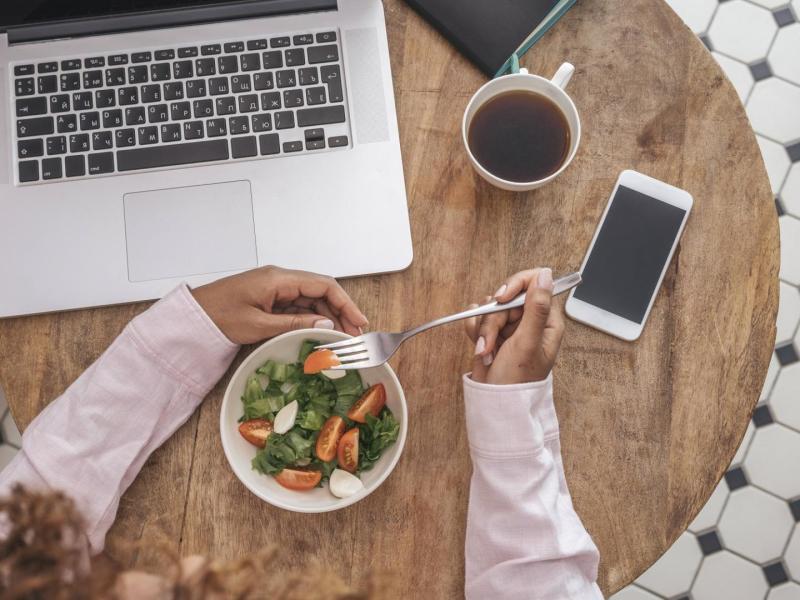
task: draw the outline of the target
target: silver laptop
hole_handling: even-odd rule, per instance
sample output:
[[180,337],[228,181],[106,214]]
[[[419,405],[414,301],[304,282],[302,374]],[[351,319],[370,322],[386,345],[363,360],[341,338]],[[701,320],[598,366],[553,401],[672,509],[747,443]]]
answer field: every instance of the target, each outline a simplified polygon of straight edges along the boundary
[[411,263],[412,249],[383,10],[380,0],[72,0],[28,0],[0,6],[0,141],[0,317],[79,308],[157,298],[183,280],[195,285],[267,263],[342,277],[399,270]]

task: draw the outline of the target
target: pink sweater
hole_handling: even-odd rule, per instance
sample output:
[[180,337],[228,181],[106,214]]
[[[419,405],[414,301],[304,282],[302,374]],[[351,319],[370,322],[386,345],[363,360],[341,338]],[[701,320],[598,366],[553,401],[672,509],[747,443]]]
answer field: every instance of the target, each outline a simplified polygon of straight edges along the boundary
[[[0,475],[0,495],[6,494],[15,482],[31,488],[60,489],[75,499],[89,525],[88,540],[92,552],[102,551],[105,536],[114,520],[120,499],[151,453],[169,438],[190,416],[227,369],[237,351],[202,310],[185,285],[180,287],[133,320],[100,358],[37,417],[23,433],[23,448]],[[523,385],[495,386],[477,383],[464,376],[464,390],[466,417],[473,465],[465,547],[466,572],[465,591],[467,598],[540,599],[603,598],[595,581],[599,554],[572,506],[561,463],[557,420],[552,399],[552,380]]]

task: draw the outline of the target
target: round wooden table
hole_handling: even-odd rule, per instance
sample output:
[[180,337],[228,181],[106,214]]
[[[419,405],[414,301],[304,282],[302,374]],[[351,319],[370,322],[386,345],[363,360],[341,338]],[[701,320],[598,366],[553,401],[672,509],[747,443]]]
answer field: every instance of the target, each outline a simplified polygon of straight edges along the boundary
[[[492,188],[473,173],[461,145],[460,121],[466,103],[485,78],[400,0],[385,0],[415,253],[414,263],[403,273],[354,279],[343,283],[379,330],[392,331],[455,311],[493,291],[506,274],[535,265],[550,265],[559,273],[578,267],[619,171],[631,167],[688,190],[695,198],[694,210],[640,341],[629,344],[570,321],[555,374],[555,398],[560,419],[565,470],[577,510],[601,551],[600,585],[608,595],[634,579],[669,547],[701,508],[729,464],[759,396],[774,341],[778,290],[778,231],[776,213],[759,150],[738,97],[711,56],[664,2],[587,0],[578,3],[522,60],[529,71],[550,76],[564,59],[578,67],[569,88],[581,114],[585,134],[574,163],[557,181],[532,193],[515,195]],[[408,343],[392,361],[409,399],[408,445],[394,473],[378,491],[353,507],[327,515],[294,514],[270,507],[249,493],[229,470],[219,441],[218,416],[225,377],[190,421],[151,458],[122,501],[108,546],[124,564],[148,565],[160,559],[152,545],[165,542],[179,552],[234,557],[278,541],[291,559],[317,557],[356,584],[370,568],[390,568],[400,574],[402,598],[454,598],[463,590],[463,544],[470,469],[463,417],[460,376],[468,368],[471,351],[459,327],[441,328]],[[22,428],[101,354],[126,323],[148,305],[141,304],[0,321],[0,378],[16,421]],[[135,549],[118,541],[144,542]]]

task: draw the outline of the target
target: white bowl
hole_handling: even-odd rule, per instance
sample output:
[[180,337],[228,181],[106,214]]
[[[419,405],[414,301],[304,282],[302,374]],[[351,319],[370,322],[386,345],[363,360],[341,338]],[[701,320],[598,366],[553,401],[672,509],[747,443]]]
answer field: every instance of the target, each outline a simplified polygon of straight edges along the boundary
[[371,470],[359,474],[365,488],[348,498],[339,499],[331,494],[326,483],[322,487],[307,491],[295,491],[284,488],[270,476],[262,474],[252,469],[251,462],[257,451],[255,447],[243,439],[238,430],[239,420],[243,413],[242,397],[248,376],[269,359],[281,362],[296,362],[302,340],[311,339],[328,342],[351,338],[347,334],[332,330],[306,329],[286,333],[267,341],[246,358],[233,375],[226,390],[221,407],[220,422],[221,440],[226,457],[232,469],[241,482],[254,494],[270,504],[291,511],[311,513],[328,512],[349,506],[363,499],[380,486],[393,470],[401,455],[407,435],[407,407],[405,397],[397,376],[388,364],[359,371],[365,386],[382,383],[386,391],[386,404],[400,423],[398,440],[386,449],[380,459]]

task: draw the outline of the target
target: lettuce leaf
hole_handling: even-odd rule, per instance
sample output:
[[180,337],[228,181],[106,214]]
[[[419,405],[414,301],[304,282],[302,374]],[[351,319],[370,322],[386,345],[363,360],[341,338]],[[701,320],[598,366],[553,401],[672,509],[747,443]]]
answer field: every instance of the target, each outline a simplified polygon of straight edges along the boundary
[[299,428],[295,427],[286,434],[281,435],[273,432],[268,438],[264,449],[258,451],[252,462],[252,468],[263,474],[275,475],[286,467],[295,466],[298,460],[311,459],[311,449],[315,440],[306,437]]
[[347,370],[345,376],[335,380],[332,380],[332,383],[338,396],[355,396],[360,397],[364,391],[362,380],[357,370]]
[[296,424],[300,427],[307,430],[316,431],[321,429],[329,414],[314,408],[309,408],[297,414]]
[[359,424],[359,460],[358,471],[370,470],[378,460],[385,449],[397,440],[399,433],[399,423],[388,409],[384,408],[378,418],[374,417],[370,414],[366,414],[366,424]]

